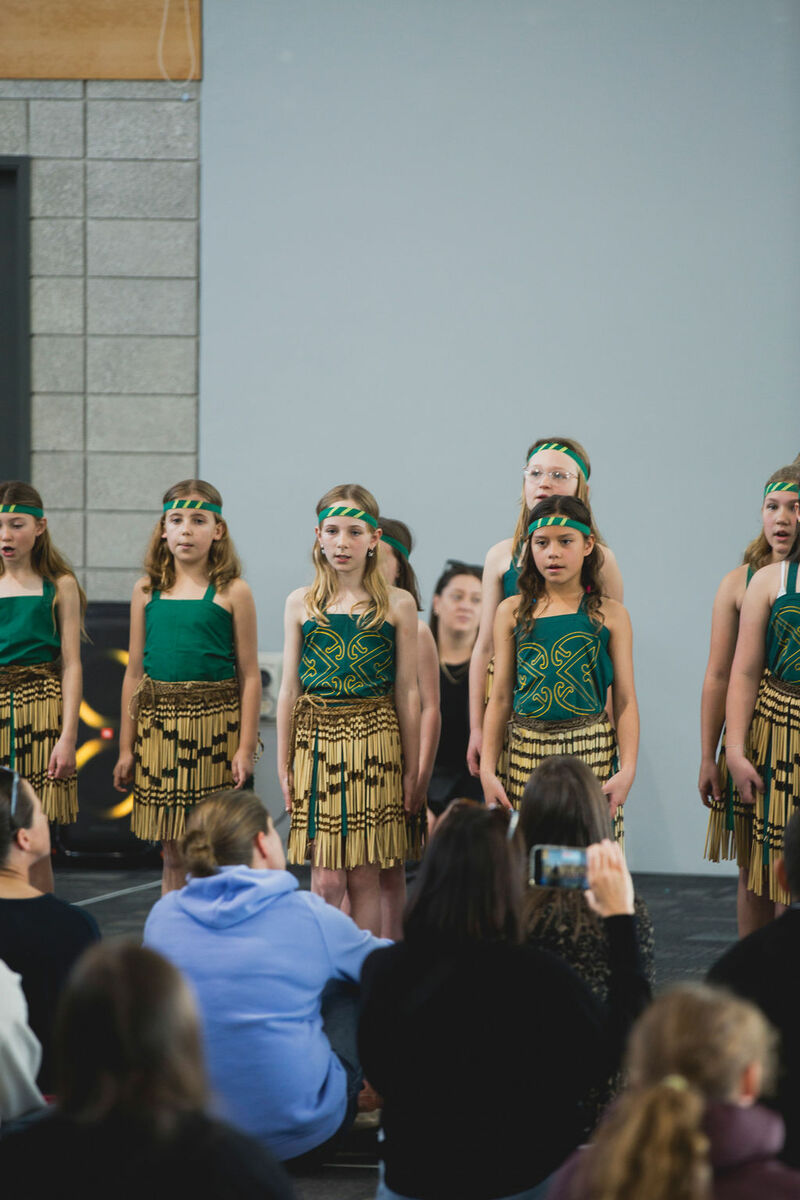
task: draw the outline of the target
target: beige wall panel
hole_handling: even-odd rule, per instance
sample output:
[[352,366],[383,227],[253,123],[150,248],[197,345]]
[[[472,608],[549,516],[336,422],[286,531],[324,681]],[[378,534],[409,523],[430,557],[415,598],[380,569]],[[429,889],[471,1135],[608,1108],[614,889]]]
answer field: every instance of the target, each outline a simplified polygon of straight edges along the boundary
[[[157,50],[166,0],[47,0],[4,0],[0,6],[0,79],[162,79]],[[163,51],[164,65],[171,79],[184,80],[190,74],[191,60],[183,0],[169,4]],[[188,0],[195,59],[193,78],[201,78],[201,0]]]

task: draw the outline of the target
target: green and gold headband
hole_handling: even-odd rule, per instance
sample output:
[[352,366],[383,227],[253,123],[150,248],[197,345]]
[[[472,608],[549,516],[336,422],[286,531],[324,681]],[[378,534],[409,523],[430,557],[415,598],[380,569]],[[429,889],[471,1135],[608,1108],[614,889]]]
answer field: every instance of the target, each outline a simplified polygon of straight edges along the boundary
[[397,551],[407,560],[409,559],[410,550],[398,540],[382,532],[381,541],[390,545],[393,549]]
[[535,446],[528,458],[528,463],[533,456],[541,451],[548,450],[554,450],[565,454],[571,458],[579,467],[585,479],[588,480],[590,474],[589,469],[583,459],[570,447],[565,444],[554,442],[548,442]]
[[564,517],[549,517],[541,518],[532,522],[528,528],[528,534],[531,535],[539,528],[555,526],[558,527],[566,527],[576,529],[586,537],[592,536],[592,530],[586,525],[581,522]]
[[342,505],[332,505],[322,510],[317,517],[318,523],[331,516],[342,516],[360,520],[365,522],[374,528],[378,529],[378,520],[370,514],[362,510]]
[[793,492],[800,496],[800,482],[775,481],[766,485],[764,491],[764,499],[769,494],[773,492]]
[[223,514],[221,506],[210,502],[184,499],[176,499],[163,504],[163,513],[178,509],[206,510],[219,515]]
[[42,508],[38,507],[20,504],[0,504],[0,513],[9,513],[28,514],[40,519],[44,517],[44,513]]

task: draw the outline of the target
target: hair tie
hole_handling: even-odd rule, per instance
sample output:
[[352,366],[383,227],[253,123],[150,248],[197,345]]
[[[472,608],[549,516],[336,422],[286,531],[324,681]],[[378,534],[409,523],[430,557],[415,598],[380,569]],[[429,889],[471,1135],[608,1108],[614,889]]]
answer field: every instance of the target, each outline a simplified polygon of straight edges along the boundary
[[222,510],[221,506],[210,502],[185,499],[176,499],[164,503],[163,508],[164,513],[178,509],[206,510],[221,516]]
[[0,504],[0,513],[9,513],[28,514],[40,519],[44,516],[43,509],[39,507],[21,504],[5,504]]
[[683,1075],[677,1074],[669,1074],[660,1081],[661,1086],[667,1087],[675,1090],[682,1091],[687,1090],[690,1086],[689,1082]]
[[407,560],[409,559],[410,551],[405,545],[398,540],[382,532],[381,541],[387,544],[397,551]]
[[548,450],[554,450],[565,454],[571,458],[579,467],[585,479],[588,481],[590,472],[588,466],[580,456],[570,447],[565,444],[554,442],[546,442],[535,446],[528,458],[528,463],[533,456],[541,451]]
[[377,530],[378,526],[378,519],[374,517],[369,513],[362,510],[339,504],[326,507],[317,514],[317,521],[318,523],[330,516],[344,516],[360,520],[365,522]]
[[586,537],[592,536],[592,531],[590,527],[581,522],[565,517],[560,517],[554,516],[541,518],[530,523],[528,527],[528,536],[532,535],[535,530],[540,528],[553,526],[574,528],[580,532]]

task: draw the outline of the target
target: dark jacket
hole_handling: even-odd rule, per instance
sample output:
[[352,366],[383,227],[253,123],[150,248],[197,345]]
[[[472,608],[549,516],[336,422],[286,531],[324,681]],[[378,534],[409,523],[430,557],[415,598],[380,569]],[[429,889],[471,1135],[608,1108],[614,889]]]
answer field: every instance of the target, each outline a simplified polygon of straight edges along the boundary
[[791,908],[775,921],[738,942],[712,967],[708,975],[708,982],[725,986],[758,1006],[781,1035],[780,1068],[775,1105],[783,1116],[786,1126],[786,1141],[781,1158],[800,1169],[800,909]]
[[[800,1175],[777,1159],[784,1138],[784,1125],[779,1115],[762,1106],[746,1107],[715,1103],[707,1110],[704,1127],[711,1144],[710,1156],[714,1172],[712,1190],[713,1200],[800,1200]],[[575,1153],[559,1172],[548,1193],[548,1200],[578,1200],[578,1193],[572,1193],[571,1186],[578,1168],[592,1152],[591,1148]]]
[[359,1030],[360,1056],[365,1075],[383,1097],[384,1155],[387,1186],[402,1195],[429,1200],[478,1200],[509,1195],[533,1186],[552,1172],[578,1143],[585,1120],[581,1098],[616,1066],[627,1028],[649,999],[649,987],[640,965],[633,917],[614,917],[607,922],[613,966],[608,1009],[601,1007],[571,968],[551,954],[528,946],[478,942],[459,948],[438,940],[405,942],[374,952],[365,962],[362,977],[363,1012]]

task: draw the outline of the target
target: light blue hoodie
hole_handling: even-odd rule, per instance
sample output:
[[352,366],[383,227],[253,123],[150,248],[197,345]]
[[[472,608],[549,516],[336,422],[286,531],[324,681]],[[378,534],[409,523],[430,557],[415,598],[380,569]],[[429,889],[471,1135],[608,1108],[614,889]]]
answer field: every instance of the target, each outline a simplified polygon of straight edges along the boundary
[[170,892],[155,904],[146,922],[143,942],[175,963],[193,984],[203,1019],[208,1070],[224,1117],[265,1143],[279,1159],[293,1158],[319,1145],[333,1135],[346,1116],[346,1076],[322,1029],[321,992],[331,978],[359,982],[363,960],[375,949],[388,943],[358,928],[350,918],[315,895],[299,890],[297,880],[287,871],[233,866],[207,878],[190,878],[184,890]]

